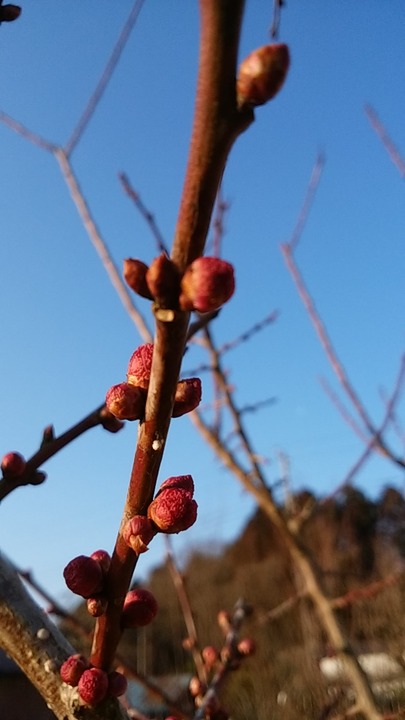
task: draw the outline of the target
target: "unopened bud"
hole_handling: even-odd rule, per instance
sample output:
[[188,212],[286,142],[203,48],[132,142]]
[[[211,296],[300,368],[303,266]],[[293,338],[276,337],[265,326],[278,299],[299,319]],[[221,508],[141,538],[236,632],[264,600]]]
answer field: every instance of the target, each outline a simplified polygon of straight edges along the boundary
[[197,503],[190,496],[189,492],[179,489],[174,488],[172,489],[166,489],[159,493],[149,506],[148,511],[148,516],[162,533],[177,533],[185,530],[192,526],[195,522],[197,517]]
[[224,634],[227,634],[231,628],[231,619],[230,615],[227,611],[223,610],[219,611],[219,612],[217,616],[217,621],[220,628]]
[[219,659],[219,652],[217,648],[213,646],[205,646],[202,651],[202,656],[205,666],[209,671]]
[[62,665],[60,669],[60,674],[63,681],[69,685],[74,687],[77,686],[80,679],[84,671],[89,668],[89,663],[85,657],[79,654],[74,654],[69,657]]
[[129,420],[131,421],[139,419],[143,416],[146,402],[146,395],[145,390],[141,387],[137,387],[128,382],[124,382],[113,386],[108,391],[105,400],[108,409],[118,420]]
[[156,531],[149,518],[140,515],[136,515],[129,520],[124,527],[123,532],[123,537],[128,546],[132,548],[137,555],[146,552],[148,549],[148,545],[156,533]]
[[127,375],[127,382],[141,388],[147,389],[149,385],[152,364],[153,350],[154,347],[152,343],[147,343],[138,347],[131,356],[128,366]]
[[190,264],[183,277],[181,283],[180,308],[184,310],[195,310],[202,313],[214,311],[221,307],[232,295],[235,289],[234,270],[231,264],[221,259],[214,257],[200,257]]
[[191,475],[183,475],[181,476],[175,476],[167,478],[161,485],[156,495],[158,495],[164,490],[176,488],[185,491],[193,498],[194,492],[194,483],[193,479]]
[[137,589],[128,592],[125,598],[122,616],[122,626],[126,628],[130,628],[148,625],[153,620],[156,615],[158,608],[156,600],[152,593],[144,589]]
[[5,478],[12,477],[20,477],[24,473],[26,466],[26,461],[22,455],[17,452],[12,451],[5,454],[2,459],[1,464],[1,470]]
[[179,417],[197,408],[201,401],[202,392],[201,385],[201,380],[198,378],[191,378],[179,381],[176,388],[174,404],[172,415],[173,418]]
[[238,653],[243,656],[250,656],[254,654],[256,650],[256,644],[252,637],[247,637],[240,640],[237,646]]
[[98,549],[91,554],[90,557],[98,562],[104,574],[108,572],[110,565],[111,561],[111,557],[109,553],[102,549]]
[[202,682],[201,682],[197,676],[194,676],[190,679],[189,684],[189,688],[190,694],[194,697],[201,695],[205,692],[205,687]]
[[92,597],[97,594],[102,590],[103,580],[103,573],[99,562],[85,555],[81,555],[70,561],[63,571],[64,578],[67,586],[72,592],[86,598]]
[[123,271],[124,279],[130,288],[139,295],[152,301],[153,297],[148,287],[146,280],[146,275],[148,270],[148,266],[140,260],[129,258],[124,260]]
[[88,598],[86,603],[87,605],[87,610],[89,614],[93,617],[98,617],[102,616],[106,612],[108,604],[107,598],[101,595],[89,598]]
[[153,260],[146,274],[146,280],[149,290],[153,297],[160,306],[164,308],[175,308],[178,304],[180,285],[180,276],[176,266],[166,254],[163,253]]
[[287,45],[281,43],[262,46],[254,51],[241,62],[237,83],[238,106],[248,105],[253,106],[262,105],[273,98],[281,89],[287,74],[290,62],[289,50]]
[[80,679],[78,685],[79,694],[84,703],[93,707],[99,704],[106,697],[108,690],[108,676],[106,672],[98,668],[92,668],[85,670]]
[[120,697],[126,692],[127,688],[127,681],[125,676],[121,672],[113,671],[108,674],[108,694],[114,697]]

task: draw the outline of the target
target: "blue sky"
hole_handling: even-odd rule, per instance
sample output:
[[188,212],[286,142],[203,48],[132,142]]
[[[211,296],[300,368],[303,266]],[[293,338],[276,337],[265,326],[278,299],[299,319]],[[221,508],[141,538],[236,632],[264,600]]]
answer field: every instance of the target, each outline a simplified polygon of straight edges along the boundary
[[[403,126],[405,51],[403,40],[404,6],[402,1],[357,3],[290,0],[282,13],[280,40],[289,43],[292,59],[291,72],[280,96],[256,113],[256,122],[235,146],[224,179],[224,194],[230,204],[222,254],[236,266],[237,292],[214,326],[215,337],[222,342],[231,340],[277,307],[281,314],[276,324],[225,357],[238,402],[244,404],[276,395],[278,403],[249,418],[249,431],[258,452],[268,458],[268,481],[277,481],[279,450],[290,456],[292,490],[307,487],[322,495],[338,485],[363,448],[322,391],[318,378],[324,374],[335,389],[336,383],[285,267],[279,247],[291,235],[318,151],[325,152],[327,165],[296,257],[355,387],[377,425],[384,414],[378,388],[392,388],[404,344],[404,184],[366,118],[363,105],[370,102],[403,153],[405,143]],[[37,448],[43,427],[52,422],[59,434],[99,404],[110,385],[124,378],[128,358],[140,341],[80,223],[54,158],[0,125],[1,182],[0,217],[0,307],[3,342],[0,356],[1,454],[13,448],[29,457]],[[72,161],[91,208],[117,264],[130,255],[148,262],[157,254],[146,226],[120,188],[116,173],[125,171],[158,221],[169,244],[176,219],[192,119],[198,43],[198,4],[189,0],[146,0],[120,63]],[[34,569],[39,580],[62,601],[72,601],[62,579],[62,568],[75,555],[113,546],[126,491],[136,435],[135,423],[115,437],[95,429],[47,463],[48,480],[43,486],[18,490],[3,502],[0,545],[17,564]],[[44,0],[40,4],[25,0],[20,20],[0,28],[0,108],[52,142],[66,142],[98,80],[131,6],[128,0],[112,4],[103,0],[67,5]],[[210,550],[234,537],[253,510],[253,501],[217,462],[185,417],[173,423],[160,478],[191,472],[196,482],[200,516],[194,528],[173,540],[180,559],[199,544]],[[267,42],[272,3],[248,0],[240,56]],[[356,478],[357,485],[374,496],[388,483],[404,489],[400,470],[387,461],[374,457]],[[163,544],[157,539],[138,565],[141,575],[162,559]],[[194,367],[199,356],[190,352],[184,367]],[[151,323],[149,303],[141,300],[139,306]],[[391,436],[398,453],[404,452],[399,441]]]

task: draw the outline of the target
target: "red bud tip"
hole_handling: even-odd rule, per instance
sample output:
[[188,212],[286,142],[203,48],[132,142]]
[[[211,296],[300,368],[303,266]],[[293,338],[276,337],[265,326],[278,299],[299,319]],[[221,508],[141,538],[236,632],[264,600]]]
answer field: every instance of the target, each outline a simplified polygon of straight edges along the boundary
[[114,697],[120,697],[126,692],[127,688],[127,680],[125,676],[121,673],[117,671],[113,671],[108,674],[108,694]]
[[158,611],[158,606],[155,598],[149,591],[142,589],[137,589],[127,593],[124,603],[122,617],[122,625],[127,628],[145,626],[152,622]]
[[246,657],[254,654],[256,650],[256,644],[253,638],[247,637],[240,640],[237,646],[237,651],[238,649],[239,654]]
[[89,663],[85,657],[79,654],[74,654],[67,659],[62,665],[60,669],[60,675],[63,681],[69,685],[74,687],[77,686],[80,679],[84,671],[89,668]]
[[192,526],[195,522],[197,517],[197,503],[190,496],[189,492],[176,488],[162,490],[152,502],[148,509],[148,516],[160,531],[166,533],[177,533],[185,530]]
[[86,598],[92,597],[98,594],[102,590],[103,580],[103,573],[99,562],[87,556],[82,555],[71,560],[65,568],[63,573],[67,587],[74,593]]
[[156,533],[156,531],[150,520],[146,516],[136,515],[129,520],[124,527],[123,533],[123,537],[128,546],[132,548],[137,555],[147,551],[148,549],[148,545]]
[[209,671],[218,660],[220,656],[217,648],[213,646],[205,646],[202,651],[202,657],[205,665]]
[[286,78],[290,62],[289,50],[286,44],[273,44],[260,47],[243,60],[240,66],[237,84],[238,106],[248,105],[259,106],[270,100],[279,92]]
[[157,495],[159,495],[163,490],[175,488],[183,490],[187,492],[191,498],[194,494],[194,483],[193,479],[191,475],[186,475],[184,476],[176,476],[167,478],[162,484],[159,489]]
[[118,420],[127,420],[131,421],[139,419],[143,416],[146,402],[146,394],[144,389],[129,383],[124,382],[113,386],[108,391],[105,400],[108,409]]
[[147,299],[152,300],[153,296],[149,290],[146,280],[146,275],[148,270],[148,266],[140,260],[130,258],[125,260],[124,259],[123,271],[124,279],[130,288],[139,295]]
[[146,280],[149,290],[153,297],[160,306],[164,308],[172,308],[177,307],[180,287],[180,276],[176,266],[166,254],[163,253],[153,260],[146,274]]
[[79,694],[84,703],[93,707],[99,704],[107,696],[109,682],[107,672],[95,667],[85,670],[80,679],[78,685]]
[[13,477],[18,477],[22,476],[25,470],[26,466],[26,461],[22,455],[17,452],[12,451],[4,455],[1,462],[1,468],[4,478]]
[[153,343],[148,343],[138,347],[131,356],[128,367],[127,374],[128,383],[142,388],[147,389],[149,385],[152,364],[153,348]]
[[99,563],[104,574],[108,572],[110,565],[111,561],[111,557],[109,553],[102,549],[100,549],[93,552],[89,557],[95,560]]
[[214,311],[221,307],[234,293],[235,285],[233,265],[223,260],[215,257],[199,257],[187,269],[182,279],[181,284],[180,307],[184,310],[195,310],[202,313]]

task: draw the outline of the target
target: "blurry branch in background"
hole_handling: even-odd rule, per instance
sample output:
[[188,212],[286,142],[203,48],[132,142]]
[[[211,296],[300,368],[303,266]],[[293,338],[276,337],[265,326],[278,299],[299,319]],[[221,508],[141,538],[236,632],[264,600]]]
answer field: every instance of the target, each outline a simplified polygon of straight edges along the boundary
[[405,161],[402,157],[398,149],[390,137],[381,121],[380,121],[376,112],[372,106],[366,105],[364,109],[367,116],[373,129],[377,134],[388,153],[392,161],[397,168],[403,178],[405,178]]
[[121,172],[118,177],[125,192],[132,201],[139,212],[147,224],[156,242],[157,248],[159,252],[169,253],[162,235],[156,223],[154,215],[150,211],[144,204],[138,192],[134,189],[125,173]]
[[198,677],[201,683],[206,683],[207,679],[207,675],[201,654],[201,649],[198,642],[197,632],[195,624],[192,610],[187,591],[184,578],[182,574],[178,568],[173,554],[170,537],[165,534],[166,563],[170,573],[180,606],[186,627],[187,631],[187,637],[184,644],[185,648],[191,653]]
[[[397,455],[391,450],[374,425],[351,382],[343,365],[337,354],[324,323],[307,288],[301,273],[294,258],[294,254],[300,240],[319,183],[324,162],[323,157],[319,156],[315,164],[308,187],[306,197],[295,228],[292,234],[290,241],[281,245],[281,251],[299,294],[333,371],[337,377],[341,387],[352,404],[366,432],[373,440],[373,448],[399,466],[405,469],[405,460]],[[352,419],[349,424],[355,425]],[[348,417],[346,410],[344,417]]]
[[19,135],[38,147],[52,153],[58,162],[62,174],[89,238],[99,255],[110,280],[118,295],[127,313],[135,325],[142,339],[146,342],[151,341],[151,333],[142,316],[137,309],[134,301],[120,275],[101,232],[96,223],[84,195],[70,161],[70,156],[80,140],[106,88],[137,19],[144,0],[136,0],[122,31],[111,56],[103,72],[100,80],[66,146],[54,144],[35,133],[4,112],[0,110],[0,121]]
[[281,10],[284,5],[284,0],[273,0],[273,16],[271,26],[269,32],[272,39],[277,39],[279,35],[281,15]]
[[[22,570],[13,565],[14,569],[25,583],[30,586],[35,593],[49,604],[45,611],[47,615],[53,615],[60,619],[84,640],[91,640],[92,632],[85,623],[80,620],[78,616],[70,612],[61,606],[50,594],[34,577],[31,571]],[[120,664],[120,670],[124,673],[127,678],[135,680],[149,691],[153,696],[162,701],[173,712],[177,714],[180,720],[188,720],[189,716],[183,712],[161,688],[137,671],[133,664],[126,659],[124,655],[116,653],[115,660]]]
[[25,462],[24,470],[19,474],[7,474],[6,468],[2,466],[3,476],[0,480],[0,502],[16,488],[27,485],[38,485],[45,481],[46,477],[45,473],[37,472],[44,463],[85,432],[99,425],[109,432],[116,434],[125,424],[117,419],[107,410],[106,405],[102,405],[59,436],[55,437],[52,424],[45,428],[40,448],[32,457]]

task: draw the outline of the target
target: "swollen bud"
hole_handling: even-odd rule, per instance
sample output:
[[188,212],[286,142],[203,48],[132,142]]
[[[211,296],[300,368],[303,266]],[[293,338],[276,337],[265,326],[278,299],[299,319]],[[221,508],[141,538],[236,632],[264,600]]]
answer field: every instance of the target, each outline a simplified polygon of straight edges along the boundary
[[122,626],[125,628],[130,628],[148,625],[153,620],[157,613],[158,607],[155,597],[149,591],[142,589],[137,589],[128,592],[125,598],[122,616]]
[[180,489],[188,493],[191,498],[194,494],[194,483],[193,479],[191,475],[184,475],[182,476],[175,476],[167,478],[162,484],[158,490],[157,495],[159,495],[163,490],[175,488]]
[[119,697],[125,693],[127,689],[127,681],[125,676],[121,673],[117,671],[113,671],[108,674],[108,694],[114,697]]
[[2,459],[1,464],[1,468],[4,478],[13,477],[20,477],[24,473],[26,466],[26,461],[22,455],[17,452],[12,451],[5,454]]
[[103,572],[100,563],[96,560],[85,555],[81,555],[70,561],[63,571],[64,578],[67,586],[72,592],[86,598],[92,597],[98,594],[102,590],[103,582]]
[[193,261],[186,270],[181,282],[180,306],[181,310],[195,310],[202,313],[214,311],[221,307],[233,294],[235,287],[234,273],[233,266],[226,261],[215,257],[200,257]]
[[286,78],[290,62],[289,50],[287,45],[282,43],[263,46],[255,50],[247,57],[241,63],[237,80],[237,87],[238,105],[260,106],[270,100],[279,92]]
[[74,654],[69,657],[62,665],[60,669],[60,675],[63,681],[69,685],[74,687],[77,686],[80,679],[84,671],[89,668],[89,663],[85,657],[79,654]]
[[172,417],[174,418],[179,417],[197,408],[201,401],[202,392],[201,385],[201,380],[198,378],[189,378],[178,382],[176,389]]
[[131,356],[128,366],[127,373],[127,380],[129,384],[142,388],[147,389],[149,385],[152,364],[153,350],[153,343],[147,343],[138,347]]
[[78,689],[80,697],[86,704],[93,707],[99,704],[107,695],[109,683],[107,673],[99,668],[92,667],[84,672],[81,676],[78,685]]
[[123,270],[124,279],[130,288],[139,295],[152,301],[153,297],[148,287],[146,280],[146,275],[148,270],[148,266],[140,260],[129,258],[125,260],[124,259]]
[[114,385],[110,388],[106,395],[105,401],[107,409],[119,420],[127,420],[131,421],[139,419],[143,416],[146,402],[146,393],[144,389],[129,383],[125,382]]
[[156,526],[160,532],[167,533],[177,533],[185,530],[192,526],[195,522],[197,517],[197,504],[195,500],[191,498],[190,493],[181,489],[175,488],[161,490],[156,497],[148,507],[148,516]]

